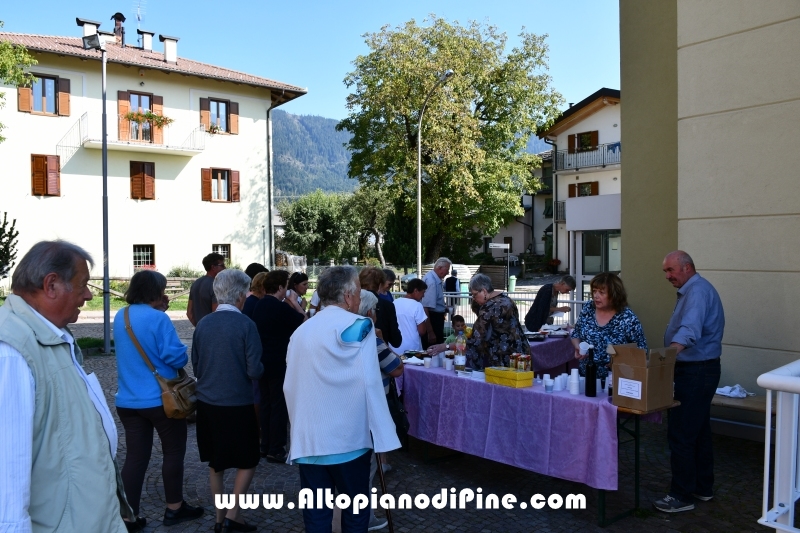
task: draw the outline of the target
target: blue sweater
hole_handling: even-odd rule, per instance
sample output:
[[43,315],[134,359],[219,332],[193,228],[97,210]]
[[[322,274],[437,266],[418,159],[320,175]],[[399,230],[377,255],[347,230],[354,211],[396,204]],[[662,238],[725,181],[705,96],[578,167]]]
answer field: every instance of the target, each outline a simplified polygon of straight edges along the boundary
[[[184,367],[188,361],[187,347],[180,340],[175,329],[166,313],[157,310],[146,304],[135,304],[130,306],[130,320],[132,329],[143,349],[153,365],[161,376],[167,379],[175,379],[178,370]],[[117,312],[114,321],[114,332],[118,377],[118,390],[116,396],[116,407],[139,409],[162,406],[161,390],[156,379],[152,374],[133,343],[125,329],[124,308]]]

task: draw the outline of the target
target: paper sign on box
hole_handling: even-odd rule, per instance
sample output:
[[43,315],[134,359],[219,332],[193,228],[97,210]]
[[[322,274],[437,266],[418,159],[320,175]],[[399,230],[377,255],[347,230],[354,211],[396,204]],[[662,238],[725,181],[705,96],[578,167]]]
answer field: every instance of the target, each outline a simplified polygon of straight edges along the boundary
[[645,412],[657,410],[673,404],[673,387],[674,369],[677,353],[676,348],[658,348],[647,351],[640,349],[634,344],[613,345],[607,350],[612,356],[612,368],[614,383],[613,404],[619,406]]
[[618,382],[617,393],[618,395],[640,400],[641,398],[642,382],[623,378],[620,378]]

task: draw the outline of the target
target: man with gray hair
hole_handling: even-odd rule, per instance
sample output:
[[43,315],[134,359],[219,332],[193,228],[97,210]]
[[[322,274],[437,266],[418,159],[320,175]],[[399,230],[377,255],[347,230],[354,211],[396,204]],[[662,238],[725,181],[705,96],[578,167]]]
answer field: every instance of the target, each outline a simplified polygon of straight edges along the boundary
[[115,460],[117,445],[116,427],[96,376],[86,374],[81,367],[84,357],[66,325],[76,322],[82,305],[93,297],[87,286],[92,258],[84,249],[65,241],[43,241],[34,245],[19,263],[12,277],[12,293],[0,309],[0,435],[0,518],[0,524],[16,532],[59,532],[96,531],[124,533],[127,529],[122,517],[134,520],[133,511],[127,503]]
[[447,257],[440,257],[435,263],[433,269],[426,274],[422,279],[427,284],[427,289],[421,301],[426,314],[429,317],[427,322],[428,326],[426,335],[422,336],[423,349],[427,349],[430,345],[442,343],[444,340],[444,320],[447,309],[444,297],[443,281],[450,269],[452,263]]

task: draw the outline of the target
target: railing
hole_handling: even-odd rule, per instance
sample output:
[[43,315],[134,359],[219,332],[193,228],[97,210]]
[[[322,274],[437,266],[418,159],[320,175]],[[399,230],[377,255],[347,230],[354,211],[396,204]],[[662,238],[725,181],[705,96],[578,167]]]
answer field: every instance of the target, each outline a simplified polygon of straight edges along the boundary
[[205,127],[202,124],[193,129],[181,146],[181,148],[192,150],[204,150],[206,137]]
[[62,169],[75,153],[82,147],[83,143],[88,137],[88,113],[84,113],[67,132],[57,144],[56,149],[56,153],[59,157]]
[[554,222],[566,222],[566,201],[556,201],[555,203]]
[[621,142],[598,145],[596,149],[592,150],[576,151],[571,153],[567,150],[559,150],[556,155],[555,166],[557,171],[568,170],[578,170],[582,168],[597,167],[603,167],[614,164],[620,164],[621,160]]
[[[795,527],[795,504],[800,497],[800,476],[798,469],[800,462],[798,443],[800,439],[800,424],[798,420],[800,391],[800,359],[794,362],[761,375],[757,381],[758,385],[766,389],[766,413],[762,515],[758,522],[763,525],[781,531],[799,533],[800,529]],[[770,509],[769,502],[771,459],[772,391],[777,391],[776,408],[773,495],[773,504]]]

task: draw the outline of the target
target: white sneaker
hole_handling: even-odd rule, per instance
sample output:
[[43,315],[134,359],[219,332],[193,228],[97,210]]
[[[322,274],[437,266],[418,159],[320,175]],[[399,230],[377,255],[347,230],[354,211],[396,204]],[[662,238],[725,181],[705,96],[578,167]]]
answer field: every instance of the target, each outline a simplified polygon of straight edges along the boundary
[[378,518],[373,515],[369,523],[368,531],[372,531],[382,529],[388,525],[388,520],[385,518]]

